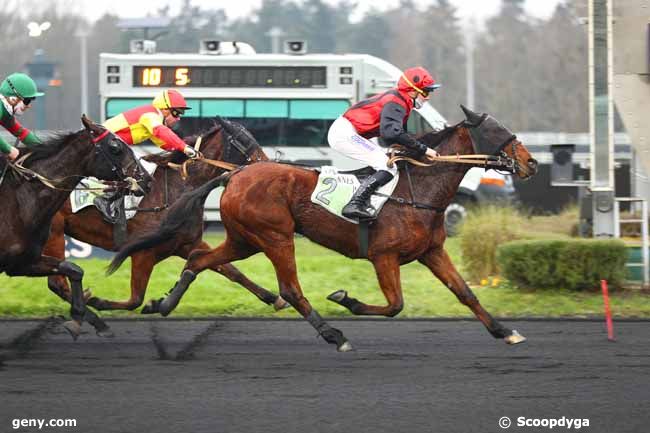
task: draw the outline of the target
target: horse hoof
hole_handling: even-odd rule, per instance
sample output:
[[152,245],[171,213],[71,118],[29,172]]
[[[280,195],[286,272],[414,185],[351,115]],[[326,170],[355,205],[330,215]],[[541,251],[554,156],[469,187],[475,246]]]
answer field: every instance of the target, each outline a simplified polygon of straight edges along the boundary
[[85,290],[84,291],[83,293],[84,297],[84,301],[87,303],[92,296],[92,292],[90,288],[89,288]]
[[347,292],[344,290],[339,290],[330,294],[327,298],[329,300],[336,303],[339,303],[344,300],[347,296]]
[[353,348],[351,344],[347,341],[337,347],[337,351],[340,352],[347,352],[353,350]]
[[159,302],[155,300],[150,300],[142,309],[140,313],[143,314],[154,314],[159,312]]
[[115,335],[110,328],[107,329],[99,331],[96,332],[96,335],[103,338],[114,338],[115,336]]
[[279,295],[273,304],[273,306],[275,311],[279,311],[290,307],[291,305],[280,296]]
[[63,323],[63,327],[69,332],[72,337],[75,342],[79,336],[81,332],[81,326],[77,321],[73,320],[69,321],[67,321]]
[[84,300],[86,304],[86,305],[94,308],[100,310],[102,309],[101,300],[96,297],[92,296]]
[[517,330],[512,330],[512,334],[508,336],[505,337],[504,340],[507,344],[512,345],[522,343],[526,341],[527,339],[523,335],[519,334]]

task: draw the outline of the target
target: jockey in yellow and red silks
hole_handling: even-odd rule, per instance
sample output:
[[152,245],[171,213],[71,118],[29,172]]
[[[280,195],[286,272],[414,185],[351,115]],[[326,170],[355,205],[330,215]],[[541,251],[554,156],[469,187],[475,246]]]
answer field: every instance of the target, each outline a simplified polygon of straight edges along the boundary
[[[189,146],[170,129],[179,120],[185,111],[190,109],[181,93],[173,89],[161,91],[153,100],[151,104],[138,107],[128,110],[105,121],[103,125],[129,145],[135,145],[149,139],[156,145],[167,151],[180,151],[191,158],[196,158],[199,154],[193,147]],[[122,196],[118,193],[109,193],[103,196],[96,197],[93,202],[96,207],[103,215],[105,220],[110,223],[116,223],[118,216],[115,208],[116,200]]]
[[118,136],[129,145],[134,145],[149,140],[162,149],[169,151],[177,150],[183,152],[191,158],[197,157],[197,152],[176,135],[170,128],[179,120],[186,110],[190,109],[181,93],[173,89],[161,91],[153,100],[151,105],[146,105],[134,108],[124,112],[105,121],[103,125]]

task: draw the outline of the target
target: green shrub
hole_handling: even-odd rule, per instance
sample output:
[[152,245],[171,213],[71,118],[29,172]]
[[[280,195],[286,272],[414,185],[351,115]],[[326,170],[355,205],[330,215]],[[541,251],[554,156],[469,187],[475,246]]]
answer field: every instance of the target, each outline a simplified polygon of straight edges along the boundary
[[518,286],[533,288],[563,288],[575,290],[595,289],[600,287],[600,280],[605,279],[611,287],[620,287],[625,277],[625,266],[627,255],[625,244],[618,240],[535,240],[510,242],[499,246],[496,256],[503,276]]
[[526,225],[526,218],[511,207],[490,205],[472,208],[460,230],[460,245],[463,261],[463,272],[470,280],[477,281],[490,275],[497,275],[499,271],[496,259],[496,250],[499,245],[514,240],[526,238],[522,228]]

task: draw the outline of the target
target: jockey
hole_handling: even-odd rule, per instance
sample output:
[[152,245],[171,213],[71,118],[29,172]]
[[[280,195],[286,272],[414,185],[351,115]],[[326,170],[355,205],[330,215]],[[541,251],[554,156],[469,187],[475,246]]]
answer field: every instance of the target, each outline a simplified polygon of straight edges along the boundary
[[364,162],[377,171],[363,181],[348,204],[342,210],[343,216],[353,219],[371,218],[375,211],[370,204],[370,197],[377,189],[391,181],[397,172],[397,167],[388,168],[386,151],[372,138],[378,137],[387,144],[398,143],[416,152],[421,156],[433,157],[437,156],[437,152],[418,141],[404,130],[412,109],[421,107],[424,102],[429,99],[430,92],[440,87],[427,70],[421,67],[413,67],[404,71],[395,88],[357,103],[335,120],[328,132],[328,142],[331,147],[349,157]]
[[[188,145],[172,131],[171,127],[177,123],[186,110],[191,109],[180,92],[173,89],[163,90],[155,96],[151,104],[134,108],[117,115],[105,121],[103,126],[118,136],[125,142],[130,145],[138,144],[146,140],[150,140],[159,147],[168,151],[180,151],[191,158],[195,158],[199,155],[194,148]],[[103,196],[96,197],[93,202],[97,208],[108,222],[114,223],[117,219],[112,207],[113,202],[121,197],[120,194],[110,193]]]
[[[23,127],[16,118],[30,108],[30,103],[37,97],[44,94],[37,91],[37,87],[35,83],[28,75],[21,73],[13,73],[4,79],[0,85],[0,124],[26,145],[41,144],[41,140],[32,132],[28,129]],[[18,156],[20,151],[0,137],[0,151],[7,156],[9,160],[14,161]]]

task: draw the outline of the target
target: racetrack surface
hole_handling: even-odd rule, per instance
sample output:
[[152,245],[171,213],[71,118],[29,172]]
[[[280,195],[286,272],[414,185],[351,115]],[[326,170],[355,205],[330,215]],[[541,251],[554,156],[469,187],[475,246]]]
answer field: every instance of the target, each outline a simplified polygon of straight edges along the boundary
[[[306,322],[290,320],[108,320],[117,337],[101,340],[84,324],[85,333],[74,343],[56,318],[42,321],[0,321],[0,431],[38,431],[38,429],[12,429],[13,418],[76,418],[77,428],[44,428],[40,431],[71,432],[424,432],[576,431],[565,427],[516,427],[518,417],[589,419],[589,428],[583,425],[580,431],[617,433],[650,431],[650,322],[615,322],[617,342],[607,342],[604,323],[591,321],[539,321],[503,322],[529,338],[527,343],[511,347],[491,337],[478,321],[363,320],[331,321],[332,325],[342,330],[356,350],[342,354],[324,342]],[[511,417],[512,427],[503,431],[497,424],[502,416]]]

